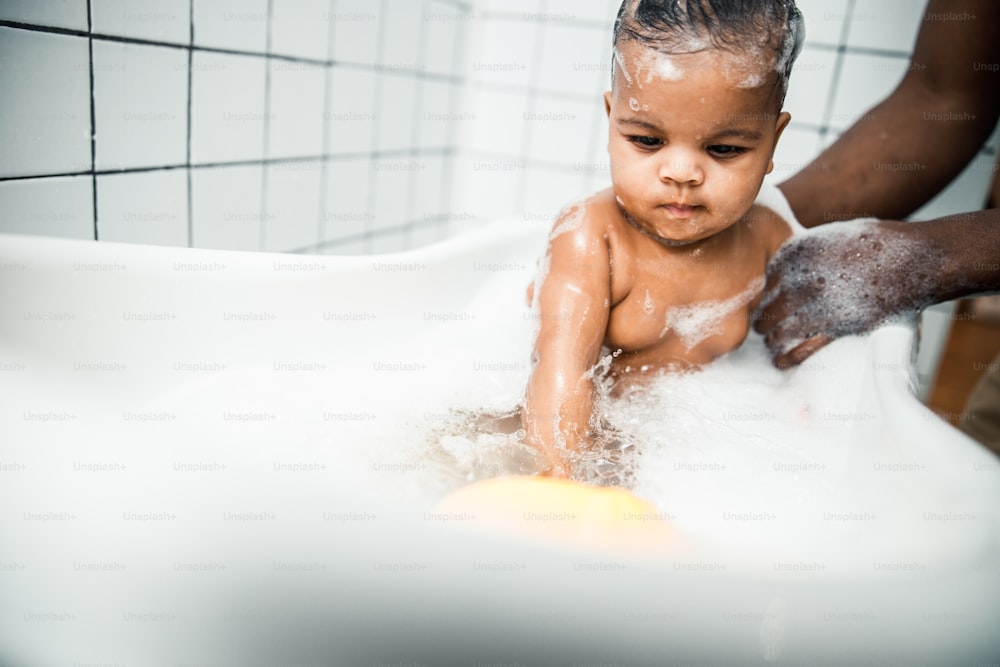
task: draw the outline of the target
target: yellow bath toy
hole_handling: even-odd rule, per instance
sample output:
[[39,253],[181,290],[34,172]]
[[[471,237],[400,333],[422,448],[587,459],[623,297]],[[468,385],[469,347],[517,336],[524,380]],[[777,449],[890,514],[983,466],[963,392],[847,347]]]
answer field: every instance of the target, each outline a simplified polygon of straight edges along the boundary
[[651,504],[620,488],[595,486],[563,479],[525,476],[517,476],[478,481],[454,491],[439,502],[436,512],[462,515],[465,520],[459,523],[478,530],[537,539],[601,551],[624,552],[637,555],[656,554],[675,546],[677,541],[665,516]]

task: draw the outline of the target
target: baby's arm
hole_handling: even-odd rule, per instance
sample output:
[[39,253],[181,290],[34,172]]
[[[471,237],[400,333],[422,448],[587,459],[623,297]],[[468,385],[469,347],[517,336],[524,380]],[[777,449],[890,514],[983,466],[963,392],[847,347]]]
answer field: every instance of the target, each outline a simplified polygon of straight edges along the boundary
[[[573,207],[556,221],[547,252],[548,271],[535,287],[540,325],[532,356],[532,371],[526,391],[523,418],[528,441],[539,448],[553,464],[551,474],[562,477],[567,474],[563,449],[574,451],[588,435],[595,399],[593,382],[588,372],[596,364],[605,335],[610,309],[610,255],[602,226],[578,209]],[[573,214],[587,216],[578,228],[565,231]]]

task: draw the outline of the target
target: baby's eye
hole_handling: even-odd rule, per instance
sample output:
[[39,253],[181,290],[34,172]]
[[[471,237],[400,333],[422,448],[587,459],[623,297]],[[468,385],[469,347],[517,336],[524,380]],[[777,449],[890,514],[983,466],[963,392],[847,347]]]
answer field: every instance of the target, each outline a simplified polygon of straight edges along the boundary
[[628,136],[629,141],[643,148],[655,148],[662,145],[662,141],[655,137],[639,135]]
[[712,145],[707,148],[709,153],[716,157],[723,158],[734,158],[744,153],[749,149],[743,147],[728,145]]

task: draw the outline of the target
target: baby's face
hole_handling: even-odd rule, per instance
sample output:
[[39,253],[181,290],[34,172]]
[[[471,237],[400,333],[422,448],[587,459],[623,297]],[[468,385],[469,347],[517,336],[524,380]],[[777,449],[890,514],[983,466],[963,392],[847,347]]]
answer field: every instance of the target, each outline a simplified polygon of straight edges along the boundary
[[791,116],[778,112],[777,72],[748,56],[740,56],[713,49],[690,54],[666,56],[634,42],[624,42],[617,51],[613,89],[605,96],[609,119],[609,149],[612,180],[618,200],[635,223],[670,244],[683,245],[711,237],[735,223],[753,204],[765,174],[770,172],[772,155],[779,136]]

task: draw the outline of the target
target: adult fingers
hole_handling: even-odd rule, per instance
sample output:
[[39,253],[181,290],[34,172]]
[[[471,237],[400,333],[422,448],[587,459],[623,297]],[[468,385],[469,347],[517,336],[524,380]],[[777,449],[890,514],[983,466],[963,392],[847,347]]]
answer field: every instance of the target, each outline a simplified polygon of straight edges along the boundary
[[777,355],[773,361],[774,365],[778,368],[784,370],[800,364],[817,351],[834,340],[833,338],[824,333],[820,333],[810,337],[789,351],[785,353]]

